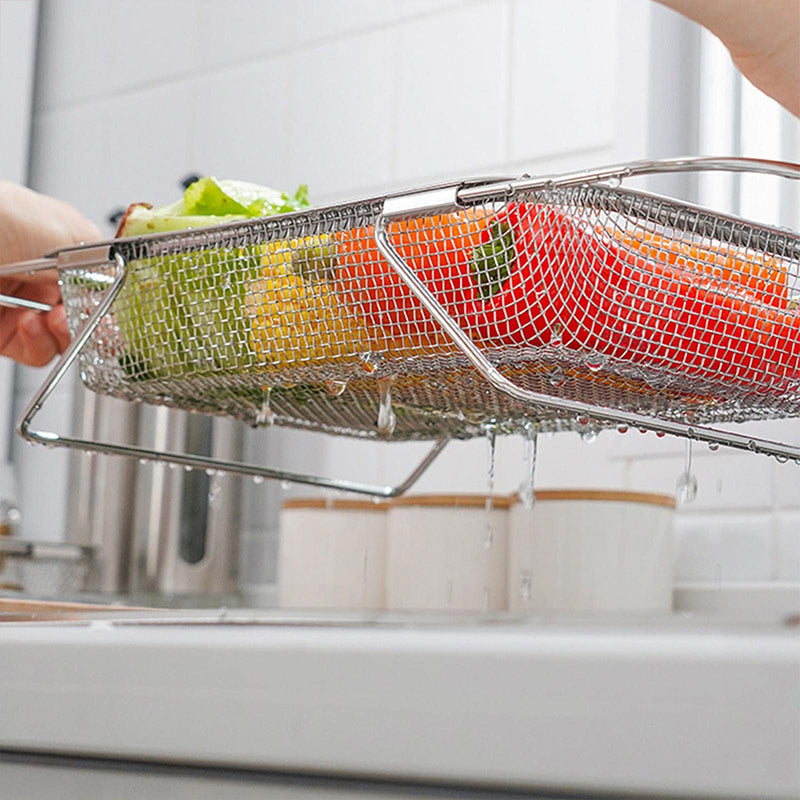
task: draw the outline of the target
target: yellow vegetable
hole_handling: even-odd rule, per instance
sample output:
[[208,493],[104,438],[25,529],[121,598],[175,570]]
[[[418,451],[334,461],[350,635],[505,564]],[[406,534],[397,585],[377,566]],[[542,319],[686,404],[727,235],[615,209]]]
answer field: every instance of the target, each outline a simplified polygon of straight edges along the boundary
[[366,327],[363,320],[353,307],[344,308],[326,280],[326,237],[319,236],[268,245],[262,263],[262,274],[250,282],[246,296],[246,307],[251,320],[251,344],[258,357],[272,364],[285,366],[318,361],[354,361],[376,347],[376,338]]

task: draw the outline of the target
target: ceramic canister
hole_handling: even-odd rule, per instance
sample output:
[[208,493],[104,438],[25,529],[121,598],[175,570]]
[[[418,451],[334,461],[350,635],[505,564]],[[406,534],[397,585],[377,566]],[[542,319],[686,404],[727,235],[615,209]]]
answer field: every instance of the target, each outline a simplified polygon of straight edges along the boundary
[[292,608],[383,609],[385,601],[386,504],[365,500],[316,498],[312,499],[290,499],[283,504],[280,522],[280,544],[278,564],[278,594],[280,607]]
[[507,552],[507,514],[510,503],[509,498],[484,495],[427,495],[402,497],[391,502],[387,522],[387,608],[425,610],[500,610],[506,608]]
[[667,495],[622,491],[592,490],[538,490],[531,508],[516,500],[509,511],[509,563],[508,598],[510,610],[619,611],[668,611],[672,603],[672,529],[675,500]]

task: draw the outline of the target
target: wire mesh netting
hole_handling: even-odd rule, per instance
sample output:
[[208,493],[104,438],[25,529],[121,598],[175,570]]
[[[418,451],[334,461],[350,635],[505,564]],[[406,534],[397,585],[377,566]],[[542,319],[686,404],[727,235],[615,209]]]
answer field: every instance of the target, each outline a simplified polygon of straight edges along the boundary
[[[659,419],[711,423],[795,416],[800,410],[800,239],[796,234],[727,218],[662,198],[600,184],[531,190],[508,199],[492,198],[453,212],[394,220],[388,224],[388,240],[459,327],[509,380],[533,392]],[[125,285],[81,354],[82,377],[89,388],[132,400],[233,416],[253,425],[274,423],[356,436],[400,439],[465,438],[480,434],[488,421],[509,432],[524,429],[533,419],[545,430],[585,427],[587,421],[542,404],[523,403],[492,387],[475,369],[380,253],[373,232],[384,198],[366,202],[157,237],[122,240],[115,246],[128,265]],[[61,270],[64,297],[73,333],[98,305],[114,272],[110,266]]]

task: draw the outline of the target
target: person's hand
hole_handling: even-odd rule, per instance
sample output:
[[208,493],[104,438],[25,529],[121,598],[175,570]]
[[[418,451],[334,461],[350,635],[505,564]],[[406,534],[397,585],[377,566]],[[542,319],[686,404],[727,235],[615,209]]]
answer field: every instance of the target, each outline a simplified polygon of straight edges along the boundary
[[[0,265],[37,258],[55,249],[100,239],[101,234],[98,228],[67,204],[6,181],[0,181]],[[56,354],[64,351],[70,338],[55,270],[0,278],[0,293],[41,302],[54,306],[50,312],[44,313],[0,306],[0,354],[31,366],[45,366]]]
[[762,91],[795,115],[800,117],[800,0],[657,0],[706,27],[719,38],[729,51],[734,63],[746,78]]

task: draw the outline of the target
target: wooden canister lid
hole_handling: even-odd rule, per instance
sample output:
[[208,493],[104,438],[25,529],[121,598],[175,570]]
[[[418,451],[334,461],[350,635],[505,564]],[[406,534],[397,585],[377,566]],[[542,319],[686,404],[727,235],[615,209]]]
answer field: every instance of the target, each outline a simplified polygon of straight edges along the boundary
[[318,510],[350,510],[376,512],[385,512],[388,508],[388,503],[384,501],[377,501],[346,498],[332,499],[318,497],[316,498],[292,498],[285,500],[282,506],[283,510],[311,509]]
[[[677,506],[673,496],[655,493],[620,490],[596,489],[546,489],[535,491],[535,501],[574,501],[619,502],[652,505],[673,509]],[[512,503],[521,501],[516,495],[512,495],[510,499]]]
[[497,495],[477,494],[431,494],[429,495],[410,495],[393,499],[390,503],[392,506],[413,507],[481,508],[486,509],[487,501],[491,500],[492,509],[508,509],[513,501],[513,497]]

